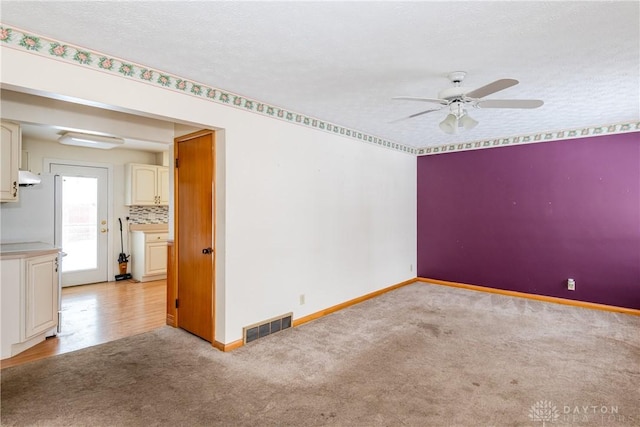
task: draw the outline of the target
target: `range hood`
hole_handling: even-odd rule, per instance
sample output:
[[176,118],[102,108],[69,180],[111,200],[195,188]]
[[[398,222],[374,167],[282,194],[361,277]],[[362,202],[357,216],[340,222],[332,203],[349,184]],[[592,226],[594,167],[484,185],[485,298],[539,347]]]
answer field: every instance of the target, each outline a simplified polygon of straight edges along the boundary
[[39,176],[29,171],[18,170],[18,182],[20,186],[29,186],[33,185],[40,184],[41,180],[40,176]]

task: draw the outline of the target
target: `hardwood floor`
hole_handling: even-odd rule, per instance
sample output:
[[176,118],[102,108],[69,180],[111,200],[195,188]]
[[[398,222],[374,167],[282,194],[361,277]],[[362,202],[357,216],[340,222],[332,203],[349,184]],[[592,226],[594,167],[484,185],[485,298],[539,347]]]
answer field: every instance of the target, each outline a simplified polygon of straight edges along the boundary
[[62,328],[61,333],[13,357],[0,362],[1,369],[103,343],[153,330],[166,324],[166,280],[141,283],[132,281],[109,282],[62,288]]

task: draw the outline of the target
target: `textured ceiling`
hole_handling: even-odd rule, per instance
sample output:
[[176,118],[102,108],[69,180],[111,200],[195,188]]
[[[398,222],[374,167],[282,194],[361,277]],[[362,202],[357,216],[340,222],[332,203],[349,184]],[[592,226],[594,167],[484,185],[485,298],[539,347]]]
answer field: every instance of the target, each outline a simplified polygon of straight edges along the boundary
[[[640,119],[640,5],[638,1],[616,2],[541,1],[529,2],[236,2],[163,1],[57,2],[2,1],[0,17],[3,23],[161,70],[172,74],[413,147],[423,147],[635,121]],[[481,123],[475,128],[457,135],[446,135],[437,128],[447,109],[398,122],[391,121],[429,108],[433,105],[390,99],[400,95],[436,97],[439,91],[450,86],[447,74],[458,69],[468,73],[463,86],[473,89],[501,78],[516,78],[520,84],[487,97],[491,99],[542,99],[545,106],[533,110],[473,109],[469,114]]]

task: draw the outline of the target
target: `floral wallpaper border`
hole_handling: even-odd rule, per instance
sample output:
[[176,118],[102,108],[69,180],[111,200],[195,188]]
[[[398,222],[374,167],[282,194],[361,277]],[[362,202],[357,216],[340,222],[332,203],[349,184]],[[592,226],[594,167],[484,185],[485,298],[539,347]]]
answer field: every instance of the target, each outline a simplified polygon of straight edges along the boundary
[[224,90],[181,78],[168,73],[69,44],[54,40],[15,28],[8,27],[0,23],[0,44],[14,49],[21,50],[58,60],[68,62],[106,72],[125,78],[136,80],[218,103],[319,130],[347,137],[413,155],[428,155],[488,148],[525,143],[533,143],[636,131],[640,130],[640,122],[625,123],[568,130],[564,130],[462,143],[453,143],[432,147],[417,148],[397,143],[362,132],[251,99]]
[[5,46],[51,58],[68,62],[161,87],[221,104],[249,111],[270,117],[377,145],[408,154],[416,154],[417,148],[394,142],[359,131],[341,126],[238,95],[231,92],[179,77],[168,73],[72,45],[53,40],[18,29],[5,26],[0,23],[0,43]]

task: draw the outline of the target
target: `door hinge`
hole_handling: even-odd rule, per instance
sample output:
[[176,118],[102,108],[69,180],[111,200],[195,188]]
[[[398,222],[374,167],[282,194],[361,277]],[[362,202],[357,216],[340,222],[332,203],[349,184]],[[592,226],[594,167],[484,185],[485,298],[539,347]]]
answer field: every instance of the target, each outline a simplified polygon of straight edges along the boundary
[[175,307],[176,309],[179,308],[179,300],[177,299],[175,299]]
[[179,161],[177,157],[175,160],[175,168],[178,168],[179,166]]

